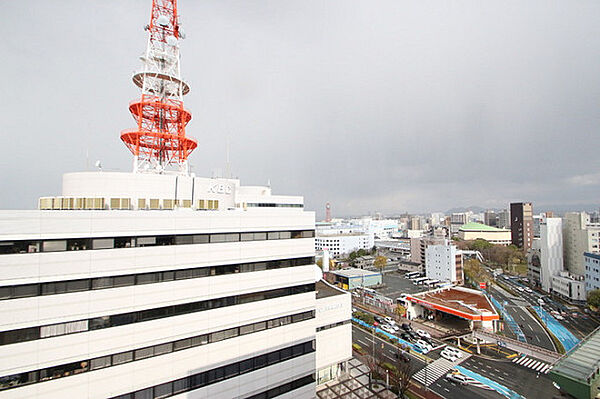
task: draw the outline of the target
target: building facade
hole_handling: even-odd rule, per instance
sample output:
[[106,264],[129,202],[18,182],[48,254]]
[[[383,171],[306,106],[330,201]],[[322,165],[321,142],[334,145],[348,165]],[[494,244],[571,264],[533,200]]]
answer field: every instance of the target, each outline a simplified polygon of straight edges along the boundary
[[533,241],[533,208],[531,203],[511,203],[510,206],[511,230],[512,244],[525,250],[530,249]]
[[584,212],[567,212],[563,218],[563,235],[564,257],[564,267],[572,274],[582,276],[585,274],[585,264],[583,255],[585,252],[592,253],[599,253],[600,224],[592,224],[588,215]]
[[549,218],[544,216],[540,221],[541,236],[540,239],[540,278],[542,289],[547,292],[550,292],[552,285],[552,276],[557,275],[563,270],[563,251],[562,228],[562,222],[561,218]]
[[587,292],[600,289],[600,255],[595,253],[584,253],[585,275],[585,287]]
[[427,278],[437,280],[462,284],[464,280],[463,271],[463,258],[462,254],[455,245],[451,245],[447,242],[443,245],[428,245],[425,251],[425,268]]
[[511,242],[511,234],[510,230],[496,228],[483,224],[471,222],[464,225],[459,228],[458,235],[462,240],[471,240],[482,239],[497,245],[509,245]]

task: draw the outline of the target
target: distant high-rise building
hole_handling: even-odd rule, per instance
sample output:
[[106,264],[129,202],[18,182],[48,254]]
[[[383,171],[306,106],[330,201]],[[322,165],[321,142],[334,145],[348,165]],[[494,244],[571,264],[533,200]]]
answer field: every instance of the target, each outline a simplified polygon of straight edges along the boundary
[[467,213],[452,213],[451,218],[451,225],[450,223],[451,234],[456,234],[461,226],[469,222],[469,218]]
[[600,253],[599,247],[600,225],[596,223],[592,224],[588,215],[584,212],[567,212],[563,218],[563,234],[564,256],[564,265],[567,271],[573,274],[581,276],[585,274],[584,252],[593,253]]
[[511,225],[510,220],[510,214],[508,210],[504,209],[496,213],[497,217],[497,223],[496,227],[504,229],[508,229]]
[[489,226],[496,227],[497,225],[497,221],[498,217],[495,212],[496,211],[490,210],[488,210],[484,212],[484,224],[488,225]]
[[552,277],[559,274],[563,269],[563,250],[562,227],[562,222],[561,218],[547,218],[543,216],[540,222],[541,229],[540,248],[540,278],[543,291],[549,292],[552,285]]
[[510,203],[511,230],[512,244],[520,248],[527,250],[531,248],[533,237],[533,208],[531,202],[527,203]]
[[421,219],[419,216],[412,216],[410,220],[410,229],[413,230],[422,230],[422,226]]

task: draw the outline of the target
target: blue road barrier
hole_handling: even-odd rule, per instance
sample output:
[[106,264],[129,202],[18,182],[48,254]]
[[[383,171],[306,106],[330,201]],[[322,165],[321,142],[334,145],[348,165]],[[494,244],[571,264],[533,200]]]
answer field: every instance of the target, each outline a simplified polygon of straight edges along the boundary
[[490,295],[490,298],[494,306],[499,309],[502,315],[505,322],[517,337],[518,340],[522,342],[527,342],[524,334],[518,325],[510,314],[506,310],[503,305]]
[[551,332],[561,343],[564,347],[567,352],[577,345],[581,341],[573,335],[570,331],[561,324],[549,313],[540,306],[533,306],[533,308],[539,316],[542,321]]
[[517,393],[506,387],[490,379],[472,371],[458,365],[454,368],[466,376],[471,378],[483,384],[488,386],[507,398],[512,399],[526,399]]
[[[376,327],[374,332],[378,332],[383,334],[386,336],[399,342],[400,344],[405,345],[418,352],[421,353],[421,352],[415,345],[396,336],[388,333]],[[373,326],[361,320],[354,317],[352,317],[352,321],[353,321],[359,324],[368,328],[373,328]]]

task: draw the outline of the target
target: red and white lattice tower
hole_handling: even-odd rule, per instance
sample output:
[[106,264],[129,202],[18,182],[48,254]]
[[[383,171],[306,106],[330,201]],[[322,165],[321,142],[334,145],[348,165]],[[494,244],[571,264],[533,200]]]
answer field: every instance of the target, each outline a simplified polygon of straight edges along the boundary
[[143,64],[142,70],[133,76],[133,82],[142,90],[141,98],[130,103],[129,109],[137,124],[136,128],[126,130],[121,133],[121,139],[134,155],[134,172],[146,172],[161,173],[168,168],[174,169],[182,173],[188,174],[188,156],[197,146],[196,140],[185,135],[185,127],[191,119],[191,113],[183,107],[183,96],[189,92],[189,86],[180,78],[180,66],[179,43],[182,38],[178,17],[176,0],[153,0],[150,24],[145,28],[150,34],[145,54],[141,57]]
[[325,222],[331,222],[331,207],[329,202],[327,202],[326,205],[326,213]]

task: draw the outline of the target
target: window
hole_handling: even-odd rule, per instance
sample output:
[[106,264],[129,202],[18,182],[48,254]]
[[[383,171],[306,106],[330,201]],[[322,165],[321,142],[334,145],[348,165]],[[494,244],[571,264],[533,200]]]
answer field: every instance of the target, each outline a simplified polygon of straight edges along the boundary
[[172,382],[168,382],[157,386],[154,389],[154,398],[164,398],[170,396],[173,392],[173,384]]
[[102,368],[107,367],[111,365],[111,356],[106,356],[97,358],[91,360],[91,370],[93,370]]
[[254,233],[241,233],[241,236],[240,241],[250,241],[254,240]]
[[111,288],[113,285],[113,278],[111,277],[100,277],[102,278],[98,278],[92,279],[92,289],[96,289]]
[[186,235],[184,236],[176,236],[175,239],[175,244],[178,245],[182,245],[193,244],[194,242],[193,240],[194,236],[192,235]]
[[117,276],[113,278],[113,287],[128,286],[134,285],[135,283],[135,276],[133,275],[126,275],[124,276]]
[[138,285],[143,284],[155,283],[159,281],[159,274],[161,273],[147,273],[145,274],[141,274],[137,276],[137,280],[136,281]]
[[174,351],[181,350],[191,347],[192,345],[191,339],[187,338],[189,339],[183,339],[175,342],[174,345]]
[[280,236],[279,232],[268,232],[267,235],[267,239],[270,240],[275,240],[280,238]]
[[254,234],[254,240],[257,241],[262,240],[266,240],[267,238],[267,233],[261,232],[257,232],[255,233]]
[[205,234],[201,235],[193,235],[193,242],[194,244],[207,243],[209,242],[209,236],[208,234]]
[[67,241],[65,240],[53,240],[51,241],[43,241],[42,244],[43,252],[47,252],[66,251],[67,249]]
[[154,355],[156,356],[172,352],[173,350],[173,344],[169,342],[164,344],[156,345],[154,348]]
[[154,348],[152,347],[147,347],[149,348],[144,348],[136,350],[135,353],[135,360],[137,360],[154,356]]
[[137,246],[140,247],[148,246],[152,246],[156,245],[156,237],[152,236],[147,236],[149,237],[138,237],[136,243]]
[[114,248],[115,246],[115,239],[113,238],[101,238],[99,239],[93,239],[92,242],[92,249],[107,249]]
[[133,359],[133,352],[131,351],[127,351],[129,352],[125,352],[118,354],[116,354],[112,356],[112,364],[114,365],[123,364],[121,363],[131,362]]
[[252,371],[254,367],[254,359],[252,358],[240,362],[239,369],[239,373],[242,374],[246,372]]
[[90,279],[83,279],[81,280],[77,280],[67,281],[66,286],[67,284],[66,291],[69,292],[76,292],[89,290],[90,283]]
[[186,378],[179,379],[174,381],[173,384],[173,394],[175,394],[189,390],[190,386],[190,378],[186,377]]
[[134,399],[153,399],[153,390],[152,388],[148,388],[135,392],[134,395]]
[[28,285],[23,285],[15,286],[13,292],[13,297],[16,298],[29,297],[33,296],[37,296],[39,292],[39,285],[37,284],[26,284]]

